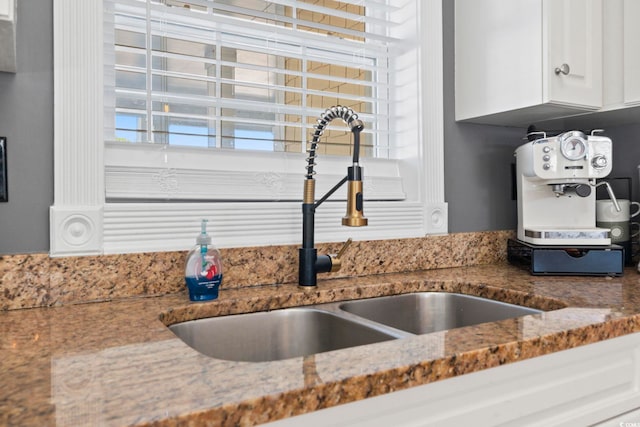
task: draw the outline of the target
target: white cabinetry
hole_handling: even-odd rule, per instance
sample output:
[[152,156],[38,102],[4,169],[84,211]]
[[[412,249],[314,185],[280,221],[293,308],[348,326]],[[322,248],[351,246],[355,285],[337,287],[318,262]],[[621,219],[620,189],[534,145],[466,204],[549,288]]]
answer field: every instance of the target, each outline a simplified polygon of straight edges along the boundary
[[303,425],[307,427],[334,426],[354,426],[380,427],[392,425],[397,427],[438,426],[583,426],[598,424],[604,427],[617,426],[640,422],[640,332],[555,353],[452,378],[294,417],[269,424],[275,427],[291,427]]
[[543,47],[542,52],[543,100],[551,103],[581,106],[588,108],[599,108],[602,104],[602,0],[547,0],[542,2]]
[[640,105],[640,24],[640,1],[636,0],[624,0],[624,22],[624,38],[623,42],[624,54],[623,59],[624,81],[624,105]]
[[604,111],[630,107],[640,105],[640,50],[640,27],[638,23],[640,19],[640,2],[636,0],[608,0],[604,5],[604,43],[603,48],[604,90]]
[[597,0],[456,0],[455,18],[456,100],[456,120],[505,125],[527,125],[536,121],[566,116],[601,109],[602,102],[602,0]]
[[0,72],[16,72],[16,5],[15,0],[0,0]]

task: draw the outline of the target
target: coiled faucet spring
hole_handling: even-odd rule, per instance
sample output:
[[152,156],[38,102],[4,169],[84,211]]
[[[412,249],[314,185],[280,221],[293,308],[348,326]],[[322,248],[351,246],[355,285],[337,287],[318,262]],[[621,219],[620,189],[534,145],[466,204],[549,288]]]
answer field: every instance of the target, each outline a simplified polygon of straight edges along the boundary
[[[350,108],[338,105],[327,109],[325,111],[317,121],[311,144],[307,151],[308,155],[306,159],[307,163],[306,170],[307,168],[306,178],[311,180],[316,173],[314,170],[317,146],[320,138],[331,121],[337,118],[342,119],[349,127],[353,131],[354,129],[361,130],[364,128],[363,122],[358,119],[358,115]],[[354,143],[353,156],[353,164],[358,163],[359,151],[359,142],[357,147]]]

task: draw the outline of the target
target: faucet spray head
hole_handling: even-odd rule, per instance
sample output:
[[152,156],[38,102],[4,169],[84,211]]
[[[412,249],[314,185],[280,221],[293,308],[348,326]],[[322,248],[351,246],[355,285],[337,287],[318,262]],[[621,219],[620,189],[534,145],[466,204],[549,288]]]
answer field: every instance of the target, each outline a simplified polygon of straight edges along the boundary
[[348,180],[347,197],[347,209],[346,214],[342,219],[342,225],[344,226],[359,227],[368,225],[368,219],[364,217],[363,210],[363,205],[362,180]]
[[347,209],[346,214],[342,219],[342,225],[345,226],[359,227],[368,225],[368,220],[364,217],[363,210],[363,194],[362,169],[356,162],[348,168],[347,179],[348,177],[347,198]]
[[363,123],[358,118],[354,118],[348,123],[352,131],[354,140],[353,145],[353,161],[352,166],[348,168],[347,179],[348,179],[347,196],[347,211],[345,217],[342,218],[342,225],[345,226],[359,227],[368,225],[368,220],[364,217],[363,210],[363,194],[362,169],[359,165],[360,137],[360,133],[364,127]]

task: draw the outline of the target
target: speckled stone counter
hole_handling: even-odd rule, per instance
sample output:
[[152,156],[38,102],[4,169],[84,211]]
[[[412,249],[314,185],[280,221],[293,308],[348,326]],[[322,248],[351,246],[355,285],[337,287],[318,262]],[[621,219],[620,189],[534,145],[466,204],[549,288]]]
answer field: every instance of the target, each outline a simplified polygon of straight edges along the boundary
[[[497,264],[341,279],[322,280],[316,290],[304,292],[294,285],[273,285],[235,289],[223,289],[217,302],[190,303],[185,293],[155,297],[0,312],[0,425],[20,426],[139,425],[169,426],[184,425],[253,425],[398,390],[640,331],[640,275],[631,268],[620,278],[530,276],[527,272],[505,264]],[[554,311],[518,318],[274,362],[252,363],[217,360],[197,353],[172,334],[166,325],[190,319],[416,291],[459,292]]]
[[[0,310],[8,310],[103,301],[139,296],[157,296],[182,292],[184,288],[184,270],[186,251],[50,258],[47,254],[0,255]],[[415,238],[363,241],[355,241],[342,259],[342,267],[339,271],[321,275],[330,278],[350,277],[495,263],[506,259],[506,241],[516,233],[511,230],[484,232],[456,233]],[[298,245],[282,245],[244,248],[221,248],[224,268],[224,289],[233,289],[254,286],[298,282]],[[342,242],[317,244],[319,253],[336,253],[342,246]]]

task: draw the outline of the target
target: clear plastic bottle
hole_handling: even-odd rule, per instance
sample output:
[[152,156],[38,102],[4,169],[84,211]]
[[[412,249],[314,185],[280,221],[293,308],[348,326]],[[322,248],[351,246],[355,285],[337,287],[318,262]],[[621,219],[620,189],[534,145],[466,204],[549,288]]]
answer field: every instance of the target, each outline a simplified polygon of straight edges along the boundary
[[216,299],[223,278],[222,263],[220,253],[211,242],[211,238],[207,233],[206,228],[207,220],[203,219],[201,225],[201,232],[196,239],[196,246],[188,252],[185,270],[185,279],[191,301],[203,301]]

